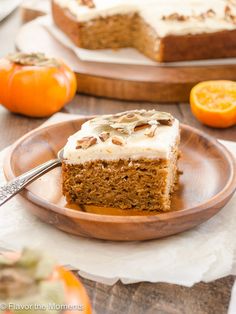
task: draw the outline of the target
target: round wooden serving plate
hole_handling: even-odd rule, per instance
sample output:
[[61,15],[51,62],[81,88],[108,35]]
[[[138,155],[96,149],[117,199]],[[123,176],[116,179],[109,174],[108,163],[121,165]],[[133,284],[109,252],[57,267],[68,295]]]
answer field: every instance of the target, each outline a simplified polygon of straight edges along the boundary
[[[184,172],[180,179],[180,186],[172,200],[172,212],[151,214],[145,213],[129,215],[130,212],[113,209],[90,206],[83,211],[67,206],[61,190],[60,168],[55,169],[40,178],[27,187],[22,193],[25,198],[40,206],[32,206],[32,212],[42,220],[66,232],[82,236],[110,240],[122,240],[120,241],[155,239],[175,234],[187,230],[196,226],[210,218],[220,210],[230,199],[236,188],[236,172],[235,161],[226,148],[212,138],[189,126],[182,125],[181,142],[182,155],[178,167]],[[69,136],[77,131],[88,118],[81,118],[76,120],[60,123],[33,131],[23,137],[14,145],[5,162],[4,169],[6,177],[9,180],[52,158],[56,158],[58,152],[65,144]]]
[[111,98],[126,100],[160,102],[181,102],[188,101],[191,88],[196,84],[201,81],[221,79],[230,80],[236,80],[236,64],[201,66],[153,66],[135,65],[88,62],[80,61],[71,50],[61,44],[41,25],[33,21],[24,25],[21,29],[16,40],[16,45],[19,50],[25,52],[40,51],[52,56],[59,57],[65,60],[72,68],[75,71],[78,83],[78,91],[82,93]]

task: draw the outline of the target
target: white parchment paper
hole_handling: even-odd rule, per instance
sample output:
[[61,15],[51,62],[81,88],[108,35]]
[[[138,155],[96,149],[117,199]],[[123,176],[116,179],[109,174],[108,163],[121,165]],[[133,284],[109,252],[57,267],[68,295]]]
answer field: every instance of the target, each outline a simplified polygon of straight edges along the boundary
[[[36,205],[32,204],[20,196],[14,198],[0,208],[1,212],[0,223],[0,247],[16,250],[20,250],[24,246],[36,247],[47,251],[56,257],[61,264],[69,264],[78,269],[83,277],[108,284],[113,284],[119,279],[124,283],[130,283],[142,281],[175,283],[181,285],[190,286],[200,281],[210,281],[236,272],[234,262],[236,250],[236,194],[227,206],[213,218],[192,230],[165,239],[140,242],[116,242],[88,239],[69,235],[44,223],[29,213],[28,208]],[[75,118],[75,115],[57,114],[48,122],[51,123],[68,119]],[[230,142],[223,142],[231,151],[236,157],[236,143]],[[2,170],[2,165],[6,149],[0,153],[0,165]],[[1,170],[0,185],[6,181]]]
[[7,17],[9,14],[19,6],[22,0],[0,0],[0,21]]

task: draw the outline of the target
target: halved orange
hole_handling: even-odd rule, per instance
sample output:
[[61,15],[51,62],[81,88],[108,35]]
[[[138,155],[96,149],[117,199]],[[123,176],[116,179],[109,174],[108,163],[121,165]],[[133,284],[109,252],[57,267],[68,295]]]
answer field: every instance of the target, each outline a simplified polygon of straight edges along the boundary
[[215,81],[208,81],[202,82],[194,86],[191,91],[190,96],[190,103],[192,112],[197,119],[204,124],[213,127],[220,128],[224,128],[232,126],[236,124],[236,82],[224,80],[217,80]]

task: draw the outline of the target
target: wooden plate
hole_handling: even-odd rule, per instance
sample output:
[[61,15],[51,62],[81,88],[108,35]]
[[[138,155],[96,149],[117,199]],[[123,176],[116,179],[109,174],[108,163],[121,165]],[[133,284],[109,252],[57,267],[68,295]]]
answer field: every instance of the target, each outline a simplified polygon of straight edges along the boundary
[[[86,212],[66,207],[66,203],[61,191],[60,168],[55,169],[34,182],[23,191],[22,195],[29,200],[40,206],[32,206],[32,212],[42,220],[66,232],[86,237],[92,237],[101,239],[126,241],[131,240],[144,240],[164,237],[184,231],[194,227],[207,220],[215,214],[228,202],[236,188],[236,168],[234,159],[225,147],[209,136],[189,126],[182,125],[182,133],[181,146],[182,156],[179,163],[179,167],[184,172],[180,180],[180,189],[174,196],[172,202],[172,211],[167,213],[147,215],[144,211],[141,215],[127,216],[121,216],[121,211],[114,209],[100,209],[96,207],[89,207]],[[59,123],[45,128],[30,132],[18,141],[11,150],[5,162],[4,169],[7,179],[9,180],[50,159],[55,158],[57,153],[64,145],[68,137],[79,129],[82,123],[89,119],[81,118],[81,119]],[[98,214],[99,210],[102,214]]]
[[137,65],[117,64],[94,62],[87,62],[79,60],[72,51],[60,43],[41,25],[37,22],[33,21],[24,25],[20,30],[16,39],[16,47],[21,51],[27,52],[40,51],[52,56],[58,57],[64,59],[71,67],[75,71],[78,83],[78,91],[82,93],[111,98],[126,100],[141,101],[164,102],[178,102],[189,101],[189,94],[192,87],[196,84],[201,81],[222,79],[229,80],[236,80],[236,64],[225,64],[198,66],[153,66]]

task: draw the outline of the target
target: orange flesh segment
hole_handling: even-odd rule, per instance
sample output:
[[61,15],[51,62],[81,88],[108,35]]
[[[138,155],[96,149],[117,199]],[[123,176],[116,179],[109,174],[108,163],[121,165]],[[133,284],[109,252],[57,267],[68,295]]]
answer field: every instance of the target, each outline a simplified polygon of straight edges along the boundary
[[196,92],[195,96],[197,101],[197,105],[202,107],[210,111],[220,111],[220,112],[229,110],[236,106],[236,84],[224,83],[225,84],[220,83],[218,84],[205,84],[205,86],[200,85]]

